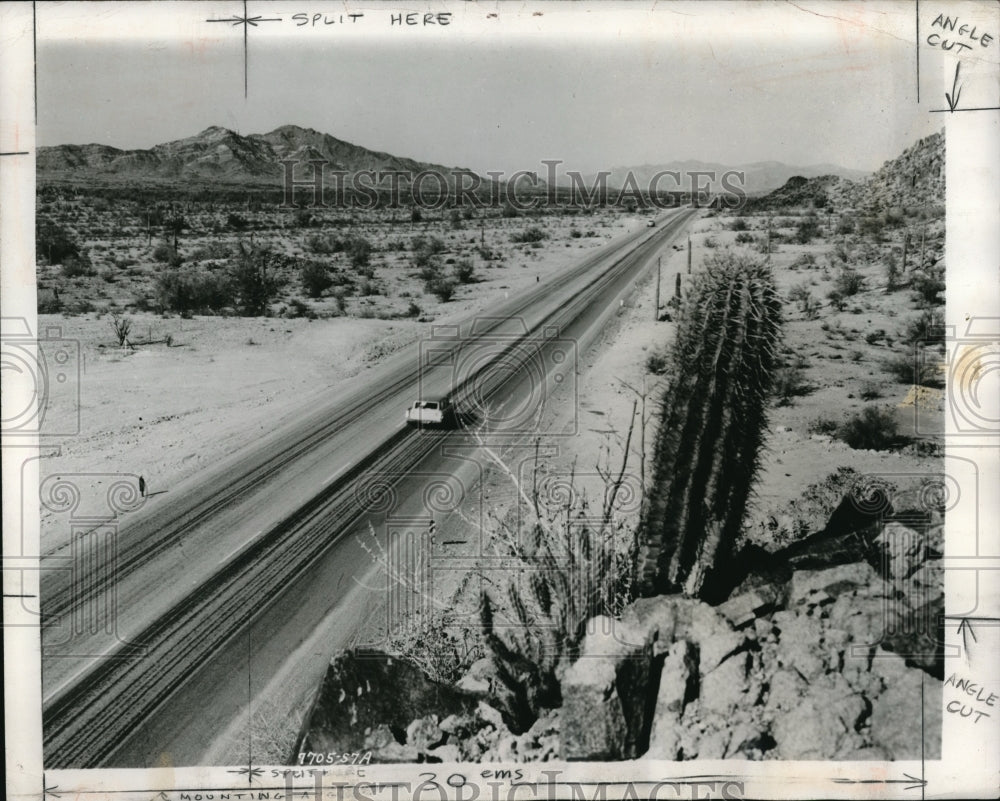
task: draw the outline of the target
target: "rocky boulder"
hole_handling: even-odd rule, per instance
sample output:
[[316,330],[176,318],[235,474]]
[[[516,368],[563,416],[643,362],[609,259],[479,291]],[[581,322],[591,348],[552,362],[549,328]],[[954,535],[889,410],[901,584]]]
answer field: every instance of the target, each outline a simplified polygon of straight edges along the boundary
[[366,740],[366,748],[373,750],[373,760],[383,762],[412,762],[422,752],[430,750],[445,739],[437,720],[450,716],[472,715],[477,710],[481,696],[453,688],[430,680],[418,666],[404,659],[374,650],[357,649],[344,652],[331,663],[295,747],[295,752],[344,753],[358,751],[359,741]]
[[635,758],[647,748],[650,717],[650,686],[653,664],[653,634],[628,623],[600,616],[589,622],[589,632],[583,641],[579,658],[564,673],[561,683],[563,704],[560,713],[561,757],[568,760],[595,760],[610,761]]

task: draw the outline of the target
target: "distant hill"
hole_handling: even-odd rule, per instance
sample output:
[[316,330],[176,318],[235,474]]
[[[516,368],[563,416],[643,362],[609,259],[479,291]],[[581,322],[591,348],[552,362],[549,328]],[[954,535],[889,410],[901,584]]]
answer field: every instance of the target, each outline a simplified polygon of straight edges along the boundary
[[788,179],[783,186],[761,197],[750,198],[745,206],[749,210],[778,209],[784,208],[840,206],[845,199],[855,196],[859,184],[834,175],[825,175],[809,178],[797,175]]
[[[39,147],[37,155],[37,171],[40,179],[82,179],[91,178],[137,182],[209,181],[231,184],[274,184],[284,180],[284,169],[280,162],[286,160],[304,161],[322,159],[327,161],[328,184],[332,179],[331,172],[343,170],[350,175],[365,170],[385,171],[398,170],[414,173],[424,170],[434,170],[448,174],[461,168],[448,168],[372,150],[340,140],[330,135],[293,125],[285,125],[265,134],[241,135],[229,129],[212,126],[194,136],[157,145],[149,149],[125,150],[98,144]],[[308,180],[311,175],[310,167],[296,168],[296,180]]]
[[[618,167],[611,170],[607,186],[618,189],[626,182],[629,172],[634,176],[640,188],[645,188],[656,173],[670,171],[682,173],[681,189],[690,190],[689,174],[695,171],[710,171],[719,176],[734,170],[744,173],[744,191],[749,195],[760,195],[778,188],[794,176],[813,177],[831,175],[850,180],[859,180],[867,177],[869,173],[829,164],[823,164],[799,167],[775,161],[756,162],[742,165],[725,165],[720,163],[691,160],[683,160],[654,165],[644,165],[633,167]],[[671,177],[665,176],[658,183],[659,188],[669,190],[677,188]],[[711,189],[715,191],[723,188],[718,181],[711,183]],[[594,181],[591,175],[587,180],[589,185]]]
[[878,171],[861,181],[846,180],[836,175],[809,177],[798,175],[789,178],[782,186],[762,197],[751,198],[747,204],[748,210],[773,209],[809,206],[822,207],[828,205],[866,210],[923,207],[943,207],[945,203],[945,141],[943,131],[922,139],[894,159],[887,161]]

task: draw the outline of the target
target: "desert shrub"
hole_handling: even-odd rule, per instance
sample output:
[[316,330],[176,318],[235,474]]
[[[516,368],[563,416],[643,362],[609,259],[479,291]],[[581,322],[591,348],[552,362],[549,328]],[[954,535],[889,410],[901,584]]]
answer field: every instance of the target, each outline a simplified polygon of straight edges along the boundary
[[445,249],[444,242],[436,237],[417,236],[410,244],[413,251],[413,263],[421,271],[421,277],[425,280],[438,276],[441,270],[440,261],[440,255]]
[[741,217],[736,217],[733,221],[729,226],[730,230],[738,232],[743,232],[748,230],[748,226],[745,218]]
[[880,242],[884,240],[884,222],[878,215],[869,215],[861,218],[858,227],[859,232],[863,235],[871,237],[873,241]]
[[655,375],[662,375],[667,371],[669,364],[669,359],[666,353],[658,350],[648,355],[645,364],[646,372]]
[[944,301],[940,294],[945,291],[944,270],[943,265],[937,264],[913,273],[909,284],[919,304],[926,307],[931,306],[943,305]]
[[809,423],[807,430],[809,434],[831,435],[835,434],[838,428],[838,422],[826,416],[820,416]]
[[470,259],[465,258],[457,260],[453,268],[454,278],[460,283],[465,284],[474,282],[474,266]]
[[943,311],[936,309],[927,309],[917,316],[908,321],[904,329],[900,334],[902,341],[910,345],[918,344],[931,345],[939,345],[944,343],[945,333],[945,321]]
[[886,282],[886,292],[889,293],[896,291],[899,287],[899,268],[898,263],[894,254],[890,253],[885,256],[884,263]]
[[[591,504],[574,486],[549,482],[550,475],[537,463],[529,484],[504,464],[500,472],[512,482],[516,497],[525,498],[524,513],[500,517],[491,536],[497,552],[514,563],[511,579],[493,589],[481,591],[480,626],[498,678],[494,699],[512,731],[523,732],[531,726],[543,708],[557,708],[561,701],[559,677],[562,670],[577,657],[588,619],[598,615],[617,617],[634,596],[635,525],[622,512],[624,501],[611,469],[606,475],[603,502]],[[498,611],[513,624],[497,625]],[[502,464],[490,448],[487,455]]]
[[308,209],[298,209],[294,212],[292,222],[293,226],[300,228],[311,227],[318,224],[319,220],[314,216],[313,212]]
[[310,260],[304,262],[300,268],[300,278],[304,291],[312,298],[318,298],[333,285],[334,281],[328,266],[320,262]]
[[441,263],[437,260],[431,260],[421,265],[418,274],[425,283],[442,277],[442,268]]
[[529,226],[521,231],[513,233],[510,240],[515,243],[539,243],[548,237],[546,232],[537,226]]
[[359,271],[369,266],[373,247],[370,241],[364,237],[359,235],[354,235],[346,238],[343,244],[344,251],[348,257],[352,266]]
[[867,344],[874,345],[885,338],[886,333],[884,329],[878,329],[865,335],[865,340]]
[[157,294],[159,303],[165,310],[187,315],[193,313],[218,311],[232,304],[232,289],[226,276],[219,276],[204,270],[191,267],[165,269],[157,278]]
[[710,236],[705,239],[703,243],[704,247],[709,249],[713,249],[717,247],[717,241],[712,237]]
[[852,249],[846,242],[842,241],[836,244],[830,256],[831,266],[833,266],[836,259],[845,265],[850,262],[852,258]]
[[863,384],[859,392],[859,396],[862,400],[869,401],[878,399],[882,397],[882,393],[878,385],[874,382],[868,381]]
[[839,220],[835,230],[837,234],[845,235],[854,233],[856,225],[854,219],[850,216],[842,216]]
[[811,215],[799,221],[796,227],[794,238],[795,241],[801,244],[807,244],[814,238],[820,235],[820,224],[818,218]]
[[925,349],[916,349],[911,352],[901,354],[885,363],[885,368],[899,383],[939,388],[944,385],[941,362],[932,351]]
[[68,278],[94,276],[96,272],[89,258],[86,253],[79,253],[79,254],[64,256],[62,260],[61,270],[63,275]]
[[233,255],[232,247],[227,242],[216,240],[212,240],[204,245],[197,248],[189,254],[189,260],[193,262],[209,260],[221,260],[229,258]]
[[153,249],[152,256],[155,261],[168,264],[172,267],[177,267],[181,264],[183,260],[181,256],[171,243],[165,242],[161,242]]
[[68,257],[79,257],[81,253],[79,244],[67,229],[50,220],[42,218],[36,222],[36,237],[35,250],[37,259],[44,258],[49,264],[62,264]]
[[411,300],[408,305],[405,315],[408,317],[420,317],[423,312],[420,306],[415,302]]
[[56,291],[49,293],[44,293],[40,290],[38,294],[37,311],[40,314],[55,314],[64,310],[64,303]]
[[846,301],[843,294],[838,290],[835,289],[828,292],[827,297],[833,307],[838,311],[843,311],[846,306]]
[[425,674],[433,680],[445,684],[455,684],[473,663],[484,655],[482,639],[473,627],[461,623],[450,609],[436,614],[419,616],[416,628],[408,627],[406,631],[389,639],[386,650],[418,665]]
[[754,235],[747,231],[740,231],[735,238],[735,242],[738,244],[750,244],[756,242]]
[[570,237],[575,239],[583,237],[581,231],[575,228],[571,228],[569,232]]
[[791,269],[796,270],[806,268],[815,268],[817,264],[815,255],[811,253],[805,253],[795,259],[790,266]]
[[128,317],[124,317],[113,311],[111,317],[110,324],[114,333],[115,339],[118,346],[122,347],[128,342],[128,338],[132,327],[132,320]]
[[798,304],[800,311],[805,315],[807,319],[816,319],[819,312],[819,304],[812,294],[807,283],[803,283],[793,287],[789,292],[789,300]]
[[325,255],[342,252],[344,249],[344,241],[332,234],[325,234],[317,233],[311,235],[306,238],[305,243],[306,247],[313,253]]
[[164,226],[167,232],[176,238],[182,231],[188,229],[189,225],[185,217],[179,213],[175,213],[165,219]]
[[887,210],[882,216],[883,224],[888,227],[895,228],[903,224],[906,218],[906,215],[903,209],[899,207],[894,207]]
[[410,247],[413,253],[418,254],[425,254],[428,256],[433,256],[446,252],[446,246],[443,240],[438,237],[431,235],[429,236],[420,234],[412,238],[410,242]]
[[226,220],[226,227],[232,231],[242,232],[247,228],[248,224],[247,220],[243,217],[235,213],[228,213]]
[[316,319],[316,312],[306,303],[298,298],[293,298],[289,303],[287,313],[289,317],[296,318],[306,317]]
[[235,255],[230,263],[228,272],[237,309],[243,316],[258,316],[263,314],[275,296],[282,283],[278,275],[278,261],[275,255],[266,249],[240,242]]
[[848,297],[858,294],[865,286],[865,279],[858,271],[850,267],[844,266],[841,269],[835,280],[835,289],[844,297]]
[[805,379],[804,373],[801,367],[797,365],[789,365],[778,368],[775,372],[772,390],[778,406],[790,406],[794,398],[809,394],[813,390]]
[[453,298],[456,288],[456,283],[453,279],[440,277],[436,277],[429,280],[425,281],[425,290],[429,293],[434,295],[442,302],[448,302]]
[[415,223],[418,222],[422,222],[423,218],[421,211],[418,207],[413,207],[410,212],[410,221]]
[[876,450],[889,450],[901,444],[896,416],[891,408],[882,409],[876,406],[866,406],[860,413],[852,417],[838,427],[836,436],[853,449]]
[[65,314],[87,314],[95,311],[95,306],[89,299],[82,298],[67,306],[65,310]]

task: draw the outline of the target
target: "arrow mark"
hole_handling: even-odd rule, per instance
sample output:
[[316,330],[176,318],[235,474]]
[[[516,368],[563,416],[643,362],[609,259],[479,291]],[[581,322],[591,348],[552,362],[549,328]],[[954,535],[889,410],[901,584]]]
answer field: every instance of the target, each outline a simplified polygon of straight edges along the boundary
[[958,84],[961,62],[956,63],[956,70],[951,93],[946,92],[945,94],[948,104],[950,112],[954,112],[958,104],[962,87]]

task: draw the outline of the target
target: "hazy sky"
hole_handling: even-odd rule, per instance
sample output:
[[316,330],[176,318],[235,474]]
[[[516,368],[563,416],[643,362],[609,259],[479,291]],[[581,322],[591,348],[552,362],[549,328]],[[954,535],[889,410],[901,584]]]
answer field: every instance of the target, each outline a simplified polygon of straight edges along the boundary
[[38,4],[38,144],[98,142],[124,148],[146,147],[220,125],[246,133],[265,132],[288,122],[311,127],[359,145],[428,161],[483,170],[540,169],[540,159],[557,158],[582,171],[687,158],[735,164],[774,159],[798,165],[826,162],[872,170],[916,140],[940,128],[943,120],[916,105],[911,3],[863,6],[847,3],[589,5],[540,5],[541,17],[527,4],[451,5],[453,23],[445,29],[394,29],[387,18],[406,4],[367,8],[362,23],[297,27],[291,15],[307,10],[346,13],[342,3],[315,6],[250,2],[250,14],[284,19],[249,28],[249,100],[243,98],[243,27],[205,22],[241,11],[241,3],[146,4]]

